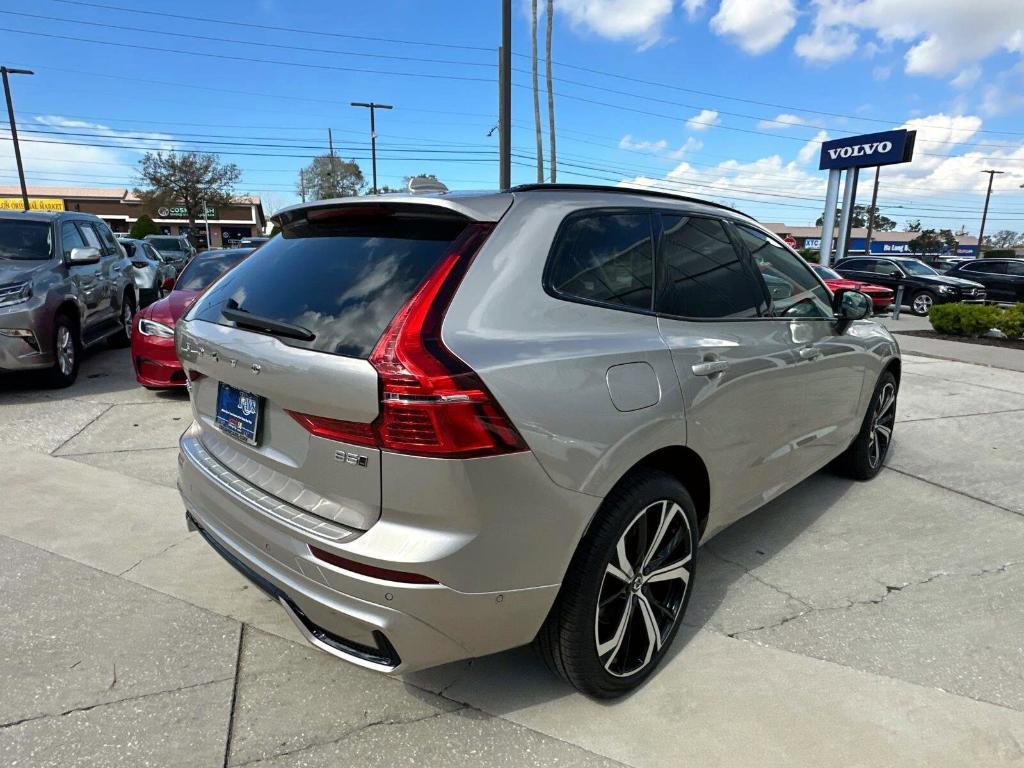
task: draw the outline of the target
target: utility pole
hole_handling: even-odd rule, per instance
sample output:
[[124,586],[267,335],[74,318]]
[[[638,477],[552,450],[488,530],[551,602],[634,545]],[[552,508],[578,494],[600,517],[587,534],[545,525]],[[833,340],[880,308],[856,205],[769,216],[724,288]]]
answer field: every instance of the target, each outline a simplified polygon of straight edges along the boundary
[[981,172],[989,174],[989,178],[983,211],[983,214],[978,238],[977,257],[982,258],[982,254],[983,240],[987,217],[987,213],[993,184],[994,175],[1005,173],[1002,171],[989,169]]
[[876,169],[872,194],[870,207],[868,211],[867,230],[865,245],[865,255],[870,256],[871,250],[871,244],[874,226],[875,211],[877,202],[877,196],[879,184],[879,180],[880,166],[876,166]]
[[306,189],[304,169],[300,169],[300,194],[301,200],[304,204],[306,201]]
[[499,185],[501,189],[511,188],[511,75],[512,37],[511,33],[512,21],[512,0],[502,0],[502,43],[499,53],[500,64],[499,72]]
[[204,199],[202,202],[207,246],[207,250],[212,249],[213,245],[211,240],[207,201]]
[[8,68],[4,66],[0,66],[9,118],[11,134],[19,177],[24,207],[25,212],[30,209],[24,172],[16,126],[16,122],[8,76],[10,74],[17,74],[34,75],[31,70]]
[[337,170],[333,145],[332,129],[328,127],[329,147],[330,164],[331,186],[333,192],[337,189]]
[[393,105],[381,104],[370,102],[366,103],[362,102],[352,102],[350,106],[368,108],[370,112],[371,151],[372,163],[372,194],[377,194],[378,189],[377,180],[376,150],[375,109],[384,109],[389,110],[393,109]]

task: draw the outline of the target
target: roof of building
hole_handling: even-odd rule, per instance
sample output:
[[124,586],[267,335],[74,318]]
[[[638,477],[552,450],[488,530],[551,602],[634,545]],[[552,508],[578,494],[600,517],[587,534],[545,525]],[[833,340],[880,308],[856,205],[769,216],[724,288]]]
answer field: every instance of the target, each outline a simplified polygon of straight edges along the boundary
[[[94,199],[113,200],[134,203],[139,202],[139,198],[134,194],[132,189],[125,187],[78,187],[36,186],[28,186],[28,196],[79,199]],[[253,204],[260,205],[261,201],[259,196],[249,195],[236,195],[233,200],[238,204],[249,205]],[[20,185],[0,185],[0,196],[21,196],[21,190]]]
[[[778,235],[789,235],[800,238],[822,238],[822,227],[792,226],[775,222],[763,223],[763,226]],[[874,230],[871,238],[875,241],[896,242],[908,242],[916,238],[921,233],[917,232],[889,231]],[[977,244],[977,237],[970,235],[957,235],[958,242],[964,246]],[[864,238],[868,235],[866,228],[852,228],[850,237],[855,238]]]

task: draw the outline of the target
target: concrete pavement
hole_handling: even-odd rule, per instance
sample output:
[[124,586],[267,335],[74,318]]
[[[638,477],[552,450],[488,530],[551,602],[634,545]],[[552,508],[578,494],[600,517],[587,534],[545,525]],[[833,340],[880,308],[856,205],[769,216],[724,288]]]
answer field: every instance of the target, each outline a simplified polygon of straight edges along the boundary
[[1024,496],[1018,477],[1024,439],[1024,375],[924,357],[906,359],[891,467],[872,483],[857,485],[822,472],[718,536],[704,548],[687,622],[658,675],[638,693],[612,705],[586,701],[549,676],[528,648],[431,670],[397,680],[351,667],[306,646],[279,609],[184,529],[181,503],[172,487],[175,438],[190,418],[185,398],[146,392],[131,382],[124,352],[105,351],[87,359],[74,389],[49,393],[7,383],[0,394],[0,646],[0,764],[21,766],[200,765],[629,765],[898,766],[1024,765]]

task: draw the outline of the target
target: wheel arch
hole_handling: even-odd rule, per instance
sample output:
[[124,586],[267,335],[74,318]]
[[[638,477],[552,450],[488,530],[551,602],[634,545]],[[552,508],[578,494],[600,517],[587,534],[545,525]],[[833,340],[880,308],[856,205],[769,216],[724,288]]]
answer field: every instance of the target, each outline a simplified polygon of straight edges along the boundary
[[67,315],[75,325],[80,335],[82,328],[82,321],[80,307],[72,298],[66,298],[58,304],[53,315],[54,320],[61,314]]
[[886,365],[883,370],[883,373],[888,372],[892,373],[896,381],[897,392],[899,389],[901,380],[902,364],[900,358],[892,358]]
[[647,455],[634,464],[617,482],[616,486],[626,481],[639,469],[657,469],[672,476],[684,485],[694,501],[698,519],[700,536],[706,530],[710,512],[710,478],[705,462],[693,449],[682,445],[673,445],[661,448]]

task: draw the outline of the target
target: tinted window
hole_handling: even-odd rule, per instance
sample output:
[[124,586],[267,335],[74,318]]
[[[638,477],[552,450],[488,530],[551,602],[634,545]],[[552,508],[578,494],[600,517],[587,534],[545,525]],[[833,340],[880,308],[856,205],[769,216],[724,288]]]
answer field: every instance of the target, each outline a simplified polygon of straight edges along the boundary
[[124,249],[128,257],[133,257],[135,253],[136,245],[135,243],[121,240],[121,245]]
[[86,247],[86,245],[77,227],[73,224],[69,222],[62,225],[61,232],[62,245],[65,257],[69,257],[72,249]]
[[772,298],[772,312],[774,316],[795,317],[832,317],[831,296],[826,288],[816,279],[808,265],[797,255],[790,251],[777,241],[756,229],[739,224],[735,226],[764,281]]
[[916,260],[901,260],[898,264],[908,274],[924,276],[934,276],[938,274],[935,270],[921,262]]
[[104,246],[104,253],[109,254],[120,254],[117,242],[109,228],[105,224],[95,223],[92,225],[98,233]]
[[102,252],[102,246],[100,242],[99,237],[91,226],[87,225],[79,224],[79,229],[87,245],[98,249]]
[[983,273],[1005,273],[1005,262],[978,262],[963,266],[963,271],[967,271]]
[[868,259],[853,259],[844,261],[840,264],[837,265],[837,268],[842,270],[865,271],[875,271],[875,267],[876,261]]
[[594,212],[571,217],[561,229],[553,252],[549,277],[551,287],[560,294],[586,300],[650,310],[653,280],[653,259],[651,243],[650,218],[648,213],[624,213]]
[[157,250],[164,251],[184,252],[184,246],[181,240],[176,237],[156,237],[149,240]]
[[764,295],[749,267],[744,265],[720,221],[714,219],[663,214],[661,218],[663,229],[658,248],[659,285],[655,308],[664,314],[697,318],[739,318],[756,317],[764,303]]
[[210,251],[193,258],[182,272],[175,284],[175,290],[196,291],[203,291],[219,277],[237,264],[252,251],[247,250]]
[[1018,276],[1024,276],[1024,261],[1013,261],[1006,263],[1008,274]]
[[51,228],[48,222],[6,220],[0,220],[0,258],[19,260],[44,260],[50,258],[51,252]]
[[258,249],[199,300],[190,316],[224,325],[233,325],[220,314],[229,303],[253,314],[302,327],[316,335],[312,342],[281,338],[287,344],[350,357],[367,357],[389,323],[466,225],[460,220],[415,218],[400,213],[386,217],[357,220],[349,216],[343,219],[301,220],[285,227],[280,235]]

